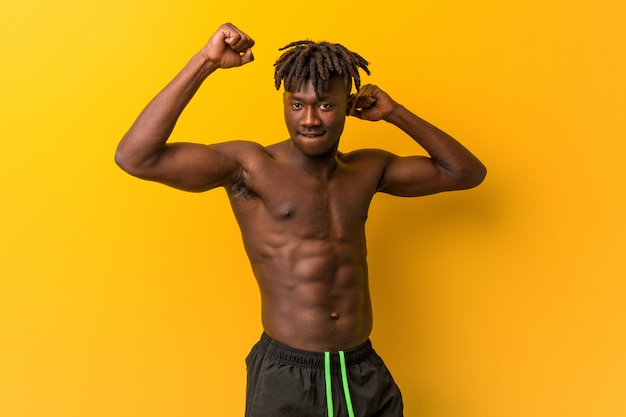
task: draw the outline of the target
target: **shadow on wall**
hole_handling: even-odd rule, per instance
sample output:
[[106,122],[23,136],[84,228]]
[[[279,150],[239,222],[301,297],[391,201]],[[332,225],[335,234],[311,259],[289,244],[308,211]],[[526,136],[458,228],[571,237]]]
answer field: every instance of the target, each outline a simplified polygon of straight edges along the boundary
[[373,201],[367,226],[370,272],[370,285],[375,312],[374,344],[379,346],[383,357],[398,381],[405,398],[406,405],[413,404],[412,409],[425,416],[458,406],[462,399],[444,398],[427,388],[429,376],[438,373],[437,362],[441,357],[442,343],[447,337],[441,335],[441,327],[455,318],[447,312],[456,295],[449,298],[448,290],[458,284],[467,285],[468,280],[490,280],[484,274],[481,265],[489,260],[489,250],[485,247],[505,225],[502,216],[506,195],[488,180],[476,189],[419,198],[405,199],[381,194]]

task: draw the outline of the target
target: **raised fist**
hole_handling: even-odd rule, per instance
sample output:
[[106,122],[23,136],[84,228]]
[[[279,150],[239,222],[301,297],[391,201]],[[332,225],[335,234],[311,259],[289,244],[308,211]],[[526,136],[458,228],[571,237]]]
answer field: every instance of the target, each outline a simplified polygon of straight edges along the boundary
[[255,60],[251,49],[254,45],[255,41],[245,33],[232,24],[226,23],[220,26],[216,32],[212,35],[207,44],[203,48],[201,52],[207,59],[217,64],[219,68],[228,68],[237,67],[248,63]]
[[352,105],[348,114],[364,120],[375,121],[384,119],[396,109],[398,105],[388,94],[378,87],[374,85],[369,84],[361,87],[359,92],[351,97],[351,101]]

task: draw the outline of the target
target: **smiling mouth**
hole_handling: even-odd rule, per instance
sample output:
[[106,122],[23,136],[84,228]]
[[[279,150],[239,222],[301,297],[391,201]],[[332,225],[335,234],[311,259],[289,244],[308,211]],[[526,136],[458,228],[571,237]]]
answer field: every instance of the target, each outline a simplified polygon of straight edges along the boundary
[[325,132],[299,132],[300,135],[308,138],[312,138],[321,136],[325,134]]

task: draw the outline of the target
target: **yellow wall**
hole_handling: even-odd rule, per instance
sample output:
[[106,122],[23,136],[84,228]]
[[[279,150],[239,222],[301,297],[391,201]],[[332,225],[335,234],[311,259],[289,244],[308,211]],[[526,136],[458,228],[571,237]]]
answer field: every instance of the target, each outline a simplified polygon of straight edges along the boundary
[[[376,315],[373,340],[404,391],[408,417],[613,417],[626,415],[626,268],[624,264],[624,156],[626,149],[626,64],[625,7],[614,0],[434,1],[260,2],[129,0],[3,0],[0,6],[0,128],[0,415],[8,417],[242,416],[245,373],[243,359],[260,334],[258,295],[223,190],[192,195],[129,177],[112,163],[116,143],[148,100],[186,63],[222,21],[232,21],[256,38],[255,64],[218,74],[208,81],[182,118],[173,139],[206,142],[245,138],[267,144],[286,137],[281,114],[281,97],[272,87],[272,66],[280,46],[303,37],[341,42],[371,60],[372,81],[408,107],[457,137],[485,161],[490,175],[479,189],[415,199],[375,197],[368,224],[372,285]],[[402,154],[416,153],[415,145],[389,126],[350,120],[343,141],[344,150],[377,145]]]

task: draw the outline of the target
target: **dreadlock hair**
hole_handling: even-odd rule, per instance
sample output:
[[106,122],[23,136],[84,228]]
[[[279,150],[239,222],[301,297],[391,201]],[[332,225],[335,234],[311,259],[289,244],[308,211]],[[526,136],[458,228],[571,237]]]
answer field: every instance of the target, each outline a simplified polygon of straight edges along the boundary
[[329,87],[331,77],[336,75],[341,77],[345,88],[349,92],[352,87],[352,79],[357,92],[360,88],[361,82],[358,69],[362,68],[369,76],[368,62],[358,54],[350,51],[342,45],[325,42],[315,42],[308,40],[301,40],[289,44],[279,49],[280,51],[289,49],[278,58],[275,64],[275,88],[279,89],[282,81],[286,91],[298,91],[306,81],[310,80],[318,97]]

